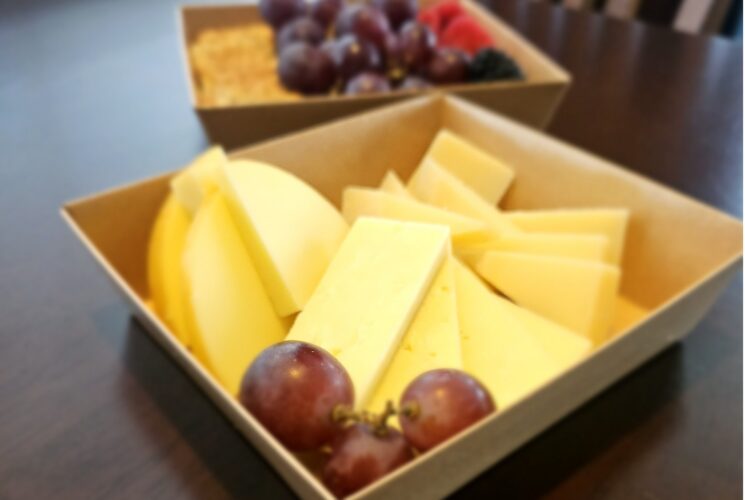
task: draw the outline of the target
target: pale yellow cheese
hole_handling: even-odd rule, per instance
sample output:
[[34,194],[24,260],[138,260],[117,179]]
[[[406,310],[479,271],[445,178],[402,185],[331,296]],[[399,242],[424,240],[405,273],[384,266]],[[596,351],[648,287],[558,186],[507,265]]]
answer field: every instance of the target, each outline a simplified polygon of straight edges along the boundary
[[222,196],[217,192],[204,201],[195,215],[187,240],[183,260],[184,271],[186,278],[195,354],[215,376],[228,392],[237,395],[244,372],[256,356],[265,348],[284,339],[290,322],[277,316]]
[[357,408],[366,408],[374,390],[391,360],[449,250],[449,231],[445,226],[362,217],[355,222],[312,296],[296,320],[287,339],[307,342],[320,346],[335,356],[346,369],[354,384]]
[[538,388],[562,370],[562,364],[551,356],[530,332],[521,319],[510,313],[509,303],[492,292],[464,265],[458,264],[455,269],[458,313],[461,331],[461,345],[464,370],[486,385],[500,410],[506,408]]
[[398,176],[395,171],[389,170],[385,175],[380,185],[380,190],[390,194],[402,196],[408,198],[413,198],[402,181]]
[[459,328],[456,305],[456,297],[452,258],[448,258],[442,265],[413,320],[375,391],[367,409],[378,414],[385,409],[386,402],[390,401],[397,405],[402,394],[408,384],[421,374],[430,370],[442,368],[462,369]]
[[447,130],[443,129],[437,135],[426,153],[425,158],[432,159],[461,180],[493,207],[499,202],[510,185],[514,177],[514,172],[497,158]]
[[608,238],[609,244],[606,260],[609,264],[619,265],[622,260],[626,230],[629,217],[629,210],[621,208],[601,208],[597,209],[587,208],[573,209],[539,210],[510,212],[505,214],[511,222],[526,231],[545,232],[602,234]]
[[605,262],[608,249],[608,238],[599,234],[539,233],[511,233],[498,236],[494,236],[491,241],[470,245],[459,242],[456,246],[457,253],[469,261],[475,256],[479,256],[488,251],[503,251],[519,253],[575,258],[599,262]]
[[497,289],[520,305],[587,337],[596,346],[609,338],[621,273],[617,267],[606,264],[576,259],[495,251],[485,253],[475,265],[476,271]]
[[349,223],[353,223],[358,217],[365,216],[447,225],[450,229],[453,235],[459,235],[484,229],[484,224],[476,220],[411,199],[369,188],[349,187],[343,191],[342,213]]
[[217,172],[221,165],[227,162],[227,158],[223,149],[219,146],[213,146],[193,160],[191,164],[173,177],[170,183],[173,195],[191,215],[195,213],[202,201],[217,188],[216,182]]
[[619,295],[617,299],[612,329],[613,334],[620,333],[643,320],[649,313],[648,309],[638,304],[631,299],[621,295]]
[[278,313],[282,316],[290,315],[302,309],[312,293],[348,230],[348,226],[341,215],[334,206],[313,188],[295,176],[277,167],[254,161],[227,162],[219,171],[219,186],[228,201],[230,209],[266,289]]
[[157,313],[180,341],[188,347],[191,345],[186,324],[186,298],[184,290],[185,283],[182,269],[180,264],[191,220],[190,216],[173,195],[168,195],[162,206],[153,226],[150,238],[148,252],[148,281],[153,304]]
[[490,233],[495,233],[499,235],[519,231],[519,229],[506,218],[504,214],[493,205],[483,199],[471,188],[436,162],[430,159],[425,159],[419,166],[410,179],[407,187],[409,192],[421,201],[455,213],[481,221],[488,226]]

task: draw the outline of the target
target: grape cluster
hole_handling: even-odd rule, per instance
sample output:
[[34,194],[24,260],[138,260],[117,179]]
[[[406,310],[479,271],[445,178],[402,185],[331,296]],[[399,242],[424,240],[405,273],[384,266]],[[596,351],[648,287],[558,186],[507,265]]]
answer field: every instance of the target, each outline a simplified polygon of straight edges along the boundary
[[[481,81],[499,73],[482,71],[483,61],[477,72],[470,71],[471,53],[461,47],[472,47],[470,43],[462,43],[463,36],[470,37],[473,26],[468,24],[459,30],[457,25],[440,39],[423,11],[418,17],[416,0],[371,0],[370,4],[343,4],[341,0],[313,0],[308,5],[302,0],[259,0],[260,10],[265,20],[276,30],[275,46],[279,55],[278,73],[282,84],[289,89],[308,95],[336,92],[351,95],[376,93],[394,90],[419,90],[440,84],[454,84],[468,81],[473,73]],[[477,42],[482,46],[491,40]],[[443,43],[450,38],[453,42]]]
[[[303,342],[286,341],[267,348],[254,360],[244,375],[238,400],[275,438],[292,451],[309,451],[325,449],[328,453],[323,470],[323,479],[328,488],[340,498],[353,493],[413,459],[416,452],[425,452],[495,411],[495,406],[487,390],[474,378],[458,370],[440,369],[427,372],[414,379],[405,390],[399,402],[399,411],[389,402],[383,415],[353,412],[354,388],[349,375],[333,356],[320,348]],[[387,419],[398,413],[401,432],[387,425]]]

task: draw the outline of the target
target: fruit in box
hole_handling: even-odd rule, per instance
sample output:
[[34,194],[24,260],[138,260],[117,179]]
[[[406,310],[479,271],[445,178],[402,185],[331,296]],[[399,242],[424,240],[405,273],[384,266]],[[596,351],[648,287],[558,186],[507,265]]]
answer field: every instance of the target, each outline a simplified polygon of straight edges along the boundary
[[[212,150],[175,177],[152,233],[150,264],[152,296],[156,311],[175,329],[165,314],[170,297],[183,297],[186,326],[175,334],[231,393],[290,450],[313,450],[330,446],[331,455],[323,475],[329,488],[340,494],[351,493],[413,458],[412,449],[428,450],[493,412],[487,404],[470,416],[467,401],[432,409],[433,394],[460,385],[472,388],[451,394],[450,402],[484,392],[499,410],[508,408],[579,362],[590,351],[641,318],[646,311],[617,293],[628,211],[620,208],[501,211],[495,205],[515,179],[510,167],[449,131],[438,134],[407,183],[389,170],[378,189],[349,186],[343,193],[342,214],[313,188],[279,167],[252,161],[228,161],[219,149]],[[165,278],[183,276],[182,293],[162,293]],[[403,434],[391,428],[390,421],[397,413]],[[164,238],[165,228],[186,240]],[[302,352],[321,353],[307,358]],[[435,373],[458,376],[438,378]],[[365,456],[375,457],[365,466]]]

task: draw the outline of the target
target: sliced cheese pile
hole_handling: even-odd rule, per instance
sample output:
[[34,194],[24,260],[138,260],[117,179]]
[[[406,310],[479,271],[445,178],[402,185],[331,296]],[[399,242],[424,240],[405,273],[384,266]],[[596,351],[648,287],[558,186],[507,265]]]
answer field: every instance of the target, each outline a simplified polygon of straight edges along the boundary
[[397,403],[406,386],[421,373],[438,368],[458,368],[472,374],[487,386],[501,409],[515,403],[581,361],[593,348],[647,316],[646,309],[619,295],[624,242],[630,212],[621,208],[569,208],[556,210],[504,211],[497,207],[516,175],[500,160],[447,130],[438,134],[410,178],[405,181],[389,170],[376,188],[350,186],[343,190],[341,213],[310,185],[278,167],[254,161],[228,161],[221,149],[213,147],[171,180],[171,190],[153,226],[149,252],[149,279],[155,310],[180,339],[232,394],[236,392],[245,369],[261,350],[283,339],[309,342],[327,350],[341,362],[354,382],[356,408],[380,413],[388,400]]

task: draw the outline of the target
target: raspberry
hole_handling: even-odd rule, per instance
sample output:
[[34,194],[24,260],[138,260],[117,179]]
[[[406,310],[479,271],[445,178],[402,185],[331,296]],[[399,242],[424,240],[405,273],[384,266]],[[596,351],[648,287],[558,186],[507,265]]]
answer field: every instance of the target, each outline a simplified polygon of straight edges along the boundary
[[493,47],[495,43],[490,34],[484,30],[476,20],[466,14],[462,14],[451,21],[439,38],[439,46],[454,47],[459,48],[472,55],[483,48],[489,47]]
[[453,19],[465,13],[458,0],[445,0],[420,11],[417,20],[426,25],[439,37],[448,26]]
[[434,7],[430,7],[430,8],[420,11],[417,17],[417,21],[429,27],[432,31],[434,33],[439,36],[441,25],[442,20],[440,14]]
[[469,68],[469,81],[484,82],[497,80],[518,79],[523,79],[524,76],[519,66],[508,56],[500,51],[489,48],[486,48],[479,51],[473,59]]

